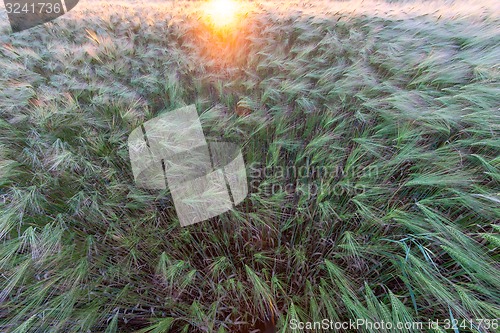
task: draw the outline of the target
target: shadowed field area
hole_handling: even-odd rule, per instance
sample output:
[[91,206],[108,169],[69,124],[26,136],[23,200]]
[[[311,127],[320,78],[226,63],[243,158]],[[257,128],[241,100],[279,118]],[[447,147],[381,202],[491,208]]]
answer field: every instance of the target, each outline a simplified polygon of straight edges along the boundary
[[[8,36],[5,19],[0,37],[0,332],[251,332],[292,332],[291,322],[370,320],[376,322],[468,321],[458,332],[496,332],[495,325],[477,320],[500,318],[499,250],[500,242],[500,101],[500,10],[496,1],[471,2],[461,1],[294,1],[244,2],[230,25],[222,26],[207,14],[199,1],[132,1],[110,2],[83,0],[73,11],[53,22]],[[127,144],[128,135],[146,121],[168,111],[195,103],[207,138],[239,144],[247,169],[250,194],[236,209],[204,222],[181,228],[169,191],[146,191],[134,185]],[[405,329],[357,328],[361,332],[423,332],[418,326]],[[452,332],[443,326],[428,332]]]

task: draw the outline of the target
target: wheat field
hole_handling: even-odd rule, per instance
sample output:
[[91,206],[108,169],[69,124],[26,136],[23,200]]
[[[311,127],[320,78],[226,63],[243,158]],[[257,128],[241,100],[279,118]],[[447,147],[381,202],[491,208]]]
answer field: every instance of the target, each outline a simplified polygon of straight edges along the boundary
[[[500,3],[496,1],[388,1],[242,1],[231,25],[223,26],[207,14],[204,1],[81,1],[74,10],[52,22],[11,35],[4,8],[0,13],[0,332],[334,332],[331,328],[300,329],[290,323],[360,320],[396,323],[441,322],[437,327],[348,328],[336,330],[346,332],[497,332],[500,313],[500,96]],[[162,113],[195,103],[206,137],[238,144],[243,152],[249,186],[248,198],[234,209],[208,221],[181,228],[169,190],[144,190],[134,185],[127,144],[128,135],[146,121]]]

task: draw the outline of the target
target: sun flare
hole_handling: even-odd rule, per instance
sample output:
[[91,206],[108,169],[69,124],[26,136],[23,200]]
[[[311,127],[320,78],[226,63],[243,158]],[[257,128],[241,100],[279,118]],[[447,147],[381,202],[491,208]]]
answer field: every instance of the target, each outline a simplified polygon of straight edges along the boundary
[[211,24],[217,28],[226,28],[232,26],[236,23],[237,19],[238,9],[238,3],[233,0],[212,0],[206,5],[205,11]]

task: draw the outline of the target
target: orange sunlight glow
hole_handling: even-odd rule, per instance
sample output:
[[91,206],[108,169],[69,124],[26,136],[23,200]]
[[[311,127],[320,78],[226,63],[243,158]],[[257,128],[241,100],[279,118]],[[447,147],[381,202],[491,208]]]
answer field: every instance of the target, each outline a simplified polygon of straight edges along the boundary
[[215,28],[222,29],[231,28],[229,27],[234,26],[237,21],[238,11],[238,3],[233,0],[212,0],[207,3],[205,8],[205,12],[207,15],[210,22]]

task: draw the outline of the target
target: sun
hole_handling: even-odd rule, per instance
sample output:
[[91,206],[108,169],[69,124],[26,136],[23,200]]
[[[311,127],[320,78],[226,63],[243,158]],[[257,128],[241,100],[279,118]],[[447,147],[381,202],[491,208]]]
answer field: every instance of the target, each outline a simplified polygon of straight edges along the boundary
[[207,3],[205,8],[205,12],[210,22],[214,27],[219,29],[231,27],[236,24],[239,8],[238,3],[233,0],[212,0]]

